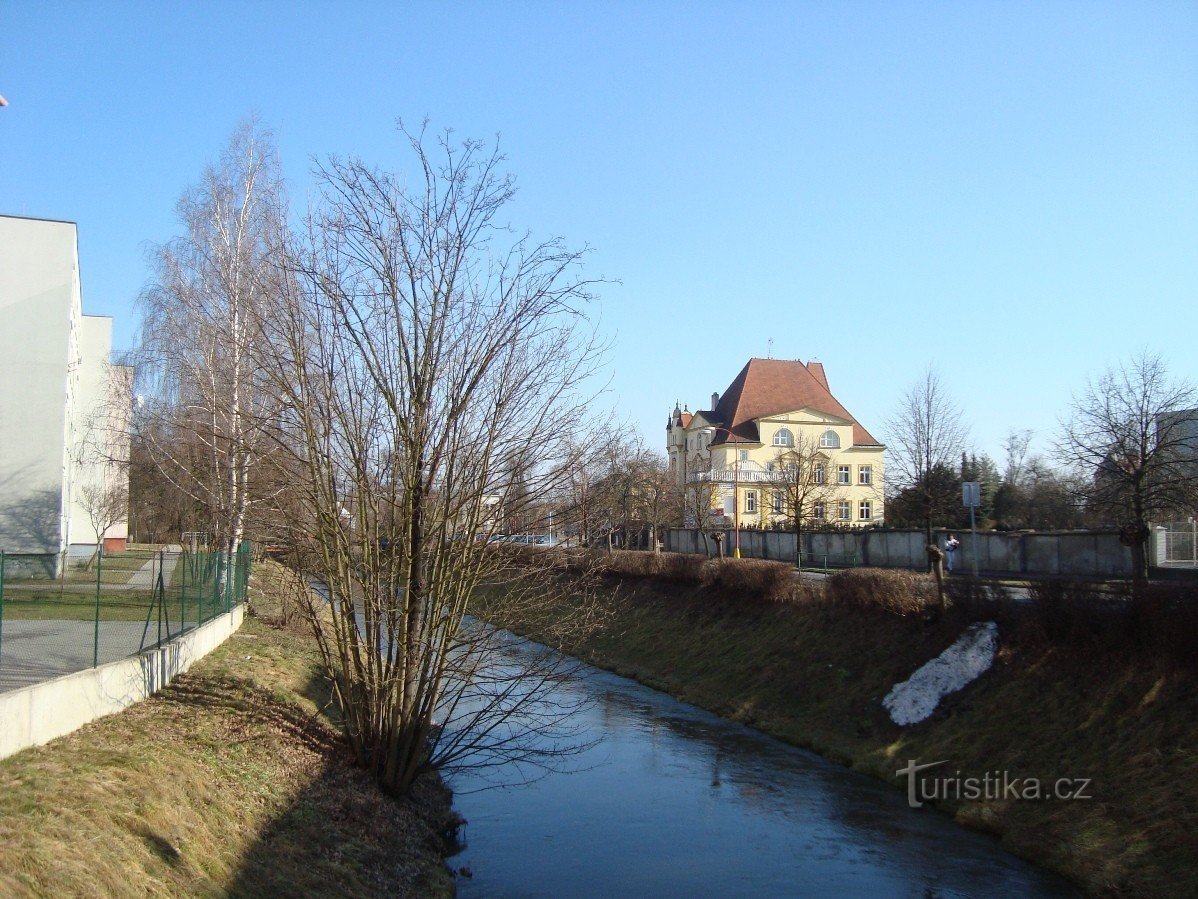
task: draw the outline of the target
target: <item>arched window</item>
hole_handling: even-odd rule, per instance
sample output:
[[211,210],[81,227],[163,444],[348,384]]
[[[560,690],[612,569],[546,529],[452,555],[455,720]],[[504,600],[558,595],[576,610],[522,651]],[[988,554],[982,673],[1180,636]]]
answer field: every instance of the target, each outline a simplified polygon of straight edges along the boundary
[[833,430],[829,429],[822,434],[820,438],[820,448],[840,448],[840,440],[837,434]]
[[787,428],[781,428],[775,432],[773,439],[773,446],[788,447],[793,446],[793,435]]

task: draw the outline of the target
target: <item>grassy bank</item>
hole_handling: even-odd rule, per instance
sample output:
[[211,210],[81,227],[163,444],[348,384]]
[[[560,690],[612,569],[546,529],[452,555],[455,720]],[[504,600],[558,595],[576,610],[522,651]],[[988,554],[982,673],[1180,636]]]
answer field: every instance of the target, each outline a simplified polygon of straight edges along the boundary
[[251,615],[237,634],[162,693],[115,716],[99,720],[69,736],[0,761],[0,895],[359,895],[448,895],[453,889],[441,860],[441,834],[450,822],[449,796],[435,779],[422,783],[414,799],[401,803],[384,796],[352,764],[338,733],[323,713],[329,699],[308,640],[299,630],[282,626],[269,565],[258,568],[251,589]]
[[[970,778],[1001,770],[1051,786],[1059,778],[1088,779],[1086,800],[996,798],[988,801],[946,801],[939,804],[964,823],[996,833],[1010,850],[1061,872],[1093,892],[1198,896],[1198,680],[1191,669],[1120,651],[1097,652],[1051,643],[1024,631],[1005,640],[994,668],[964,691],[949,697],[929,720],[904,729],[892,724],[880,701],[890,689],[951,644],[968,622],[959,612],[928,619],[835,602],[812,595],[787,603],[751,601],[732,591],[645,579],[609,579],[599,593],[611,619],[608,628],[566,648],[580,657],[905,788],[906,781],[894,774],[909,761],[948,761],[942,768]],[[502,622],[534,638],[548,624],[544,620]]]

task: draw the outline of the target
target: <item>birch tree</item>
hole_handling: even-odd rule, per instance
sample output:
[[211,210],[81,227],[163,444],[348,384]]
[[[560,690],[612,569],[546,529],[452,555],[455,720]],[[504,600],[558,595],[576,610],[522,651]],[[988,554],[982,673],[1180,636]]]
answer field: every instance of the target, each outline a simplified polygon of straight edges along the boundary
[[163,475],[207,513],[206,527],[224,549],[230,564],[244,534],[252,500],[251,476],[265,446],[260,425],[269,419],[251,344],[258,334],[257,317],[273,307],[277,293],[276,260],[285,220],[284,199],[273,136],[251,120],[239,125],[216,163],[205,168],[200,181],[183,194],[176,208],[184,233],[153,251],[154,277],[142,294],[143,323],[138,375],[142,406],[138,413],[139,435]]

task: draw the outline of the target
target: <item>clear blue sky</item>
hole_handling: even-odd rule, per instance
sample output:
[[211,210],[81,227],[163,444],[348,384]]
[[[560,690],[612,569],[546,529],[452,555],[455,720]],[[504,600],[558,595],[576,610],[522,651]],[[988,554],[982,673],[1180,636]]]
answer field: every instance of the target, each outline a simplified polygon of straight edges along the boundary
[[964,407],[977,448],[996,456],[1008,428],[1034,428],[1042,448],[1084,378],[1144,347],[1162,354],[1178,377],[1198,378],[1198,2],[491,3],[7,2],[0,35],[0,167],[0,212],[78,221],[85,311],[115,316],[118,344],[128,346],[137,328],[134,297],[146,279],[145,246],[175,233],[174,202],[251,111],[276,130],[294,198],[304,201],[312,155],[355,154],[385,166],[399,158],[393,120],[424,118],[471,136],[500,136],[521,189],[511,217],[522,226],[594,247],[588,272],[620,281],[603,288],[604,327],[615,336],[611,401],[658,447],[675,398],[700,408],[755,354],[821,360],[839,399],[878,437],[904,390],[932,363]]

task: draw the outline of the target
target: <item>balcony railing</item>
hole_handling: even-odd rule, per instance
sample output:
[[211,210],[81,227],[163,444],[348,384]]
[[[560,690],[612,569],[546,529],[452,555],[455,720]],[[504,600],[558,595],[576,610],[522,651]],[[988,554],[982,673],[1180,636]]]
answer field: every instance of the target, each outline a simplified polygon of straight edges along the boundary
[[689,474],[687,480],[691,483],[709,482],[714,483],[776,483],[788,481],[787,473],[783,471],[770,471],[758,468],[749,469],[743,468],[738,471],[734,469],[722,469],[705,472],[697,472]]

